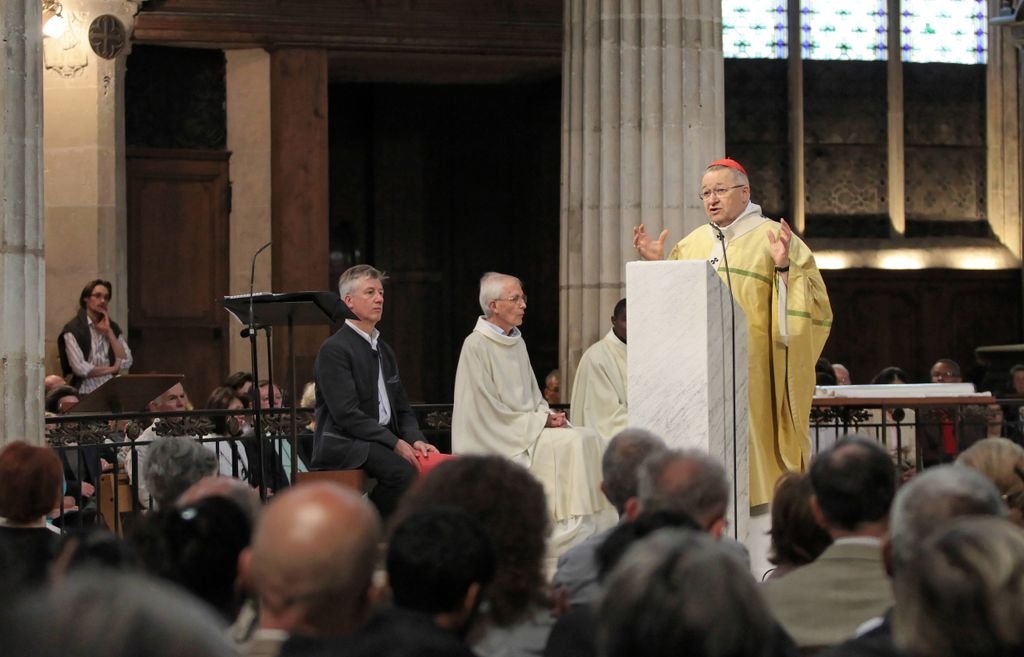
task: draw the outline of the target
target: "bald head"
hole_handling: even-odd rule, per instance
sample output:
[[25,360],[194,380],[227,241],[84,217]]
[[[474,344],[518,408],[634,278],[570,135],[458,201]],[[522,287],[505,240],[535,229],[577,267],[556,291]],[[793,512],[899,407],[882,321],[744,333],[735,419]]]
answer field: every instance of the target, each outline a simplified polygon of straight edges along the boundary
[[361,623],[365,615],[380,533],[380,524],[375,509],[359,495],[334,484],[316,483],[294,487],[275,497],[262,514],[251,548],[243,557],[243,568],[248,586],[259,597],[261,605],[260,626],[266,629],[279,629],[317,636],[350,633]]

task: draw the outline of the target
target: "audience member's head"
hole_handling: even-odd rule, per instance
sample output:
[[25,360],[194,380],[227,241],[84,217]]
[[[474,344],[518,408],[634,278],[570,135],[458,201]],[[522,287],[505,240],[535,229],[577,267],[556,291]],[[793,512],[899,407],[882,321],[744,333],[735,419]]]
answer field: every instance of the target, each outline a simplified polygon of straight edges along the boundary
[[526,469],[502,457],[470,455],[444,462],[420,480],[403,501],[398,517],[404,517],[422,510],[440,506],[460,508],[474,517],[488,535],[495,552],[497,566],[494,580],[489,588],[487,597],[490,603],[490,616],[498,626],[509,625],[525,617],[533,604],[547,604],[546,581],[543,569],[548,523],[548,514],[543,487]]
[[851,380],[850,373],[847,367],[840,363],[833,363],[832,368],[836,379],[837,385],[851,385]]
[[63,384],[54,388],[48,392],[45,398],[45,410],[56,415],[61,415],[70,411],[80,400],[78,396],[78,392],[73,386]]
[[932,383],[955,383],[962,382],[961,369],[957,362],[948,358],[940,358],[932,367],[930,371],[930,375]]
[[837,533],[862,532],[878,535],[884,532],[896,485],[896,472],[892,459],[884,448],[871,439],[855,435],[848,435],[817,455],[810,466],[810,477],[813,490],[812,509],[816,509],[815,516],[835,538]]
[[[246,403],[233,388],[221,385],[213,390],[206,403],[206,408],[214,410],[242,410],[246,408]],[[238,435],[241,431],[240,420],[228,421],[237,416],[219,416],[211,418],[215,433],[222,436],[231,435]]]
[[316,396],[316,386],[315,382],[311,381],[304,386],[299,405],[301,407],[310,409],[315,408]]
[[237,588],[239,555],[249,544],[252,528],[247,515],[233,502],[223,497],[208,497],[184,508],[166,507],[144,516],[132,536],[140,561],[148,572],[178,584],[212,606],[227,621],[232,621],[240,608],[241,596]]
[[160,509],[171,506],[178,497],[199,480],[217,472],[218,466],[215,454],[193,439],[182,436],[165,436],[157,439],[149,446],[142,473],[152,499]]
[[51,575],[57,580],[79,571],[98,568],[121,571],[126,571],[135,567],[137,563],[135,554],[130,544],[122,540],[104,527],[95,525],[84,525],[65,534],[58,554],[51,569]]
[[350,634],[364,622],[370,603],[372,577],[381,535],[379,518],[372,505],[354,492],[331,483],[310,483],[291,488],[275,496],[263,511],[250,548],[244,551],[240,559],[241,574],[248,590],[258,598],[260,605],[260,628],[321,637]]
[[720,537],[725,528],[730,489],[726,473],[721,464],[706,453],[696,450],[666,450],[652,454],[641,464],[638,476],[638,498],[641,512],[649,514],[661,511],[667,511],[687,514],[716,538]]
[[1003,519],[991,517],[961,518],[935,532],[919,546],[912,567],[896,573],[894,584],[893,638],[897,646],[913,657],[1005,657],[1024,654],[1024,534],[1018,526]]
[[632,516],[637,512],[636,505],[639,465],[654,452],[666,449],[664,441],[650,431],[638,428],[626,428],[614,436],[606,448],[602,458],[602,491],[620,515],[627,514],[627,505]]
[[79,307],[83,310],[96,308],[92,304],[92,299],[102,299],[104,309],[108,301],[112,300],[112,282],[101,279],[95,279],[86,284],[80,292],[79,303]]
[[560,388],[561,379],[559,370],[555,369],[550,371],[546,376],[544,380],[544,384],[543,396],[546,401],[552,404],[557,404],[561,402],[561,386]]
[[919,547],[936,528],[953,519],[966,516],[1006,516],[1006,507],[994,485],[976,470],[960,465],[942,465],[928,469],[900,488],[892,506],[889,544],[886,549],[889,570],[893,573],[914,568]]
[[1010,511],[1010,519],[1019,524],[1024,523],[1024,448],[1005,438],[988,438],[977,442],[959,455],[955,463],[973,468],[990,480],[997,488]]
[[1013,395],[1018,396],[1024,395],[1024,364],[1015,364],[1010,370],[1010,391]]
[[63,468],[57,455],[51,448],[33,446],[21,441],[15,441],[0,449],[0,516],[13,525],[42,524],[45,515],[58,506],[62,494]]
[[904,384],[910,383],[911,378],[907,372],[901,368],[893,366],[885,368],[873,377],[870,384],[877,385]]
[[827,358],[821,357],[817,362],[815,367],[816,381],[816,385],[821,386],[833,386],[837,385],[837,378],[831,363]]
[[391,533],[386,560],[389,583],[396,606],[431,614],[439,624],[451,630],[460,631],[465,629],[482,599],[482,591],[495,576],[495,555],[489,539],[477,521],[465,511],[454,508],[437,507],[423,510],[404,519]]
[[790,472],[785,474],[777,481],[771,509],[771,550],[769,561],[778,567],[786,569],[802,566],[812,562],[833,542],[828,532],[817,523],[811,508],[811,499],[814,494],[809,477],[806,473]]
[[263,506],[255,489],[237,478],[214,475],[204,477],[188,488],[177,500],[175,504],[179,509],[192,505],[203,499],[211,497],[222,497],[232,501],[241,509],[248,519],[251,526],[255,527]]
[[239,397],[245,402],[246,407],[250,407],[250,397],[252,385],[254,380],[251,372],[241,371],[237,371],[232,374],[224,381],[223,385],[234,390]]
[[[260,381],[259,388],[260,408],[282,408],[284,404],[284,398],[280,387],[276,384],[271,385],[269,381]],[[273,397],[271,400],[271,386],[273,390]]]
[[598,578],[603,581],[614,569],[632,546],[648,536],[660,530],[667,528],[706,531],[693,518],[684,513],[668,511],[661,511],[648,514],[643,512],[631,522],[617,524],[597,549],[595,555],[598,567]]
[[107,570],[93,569],[76,573],[54,585],[20,599],[18,605],[10,605],[5,616],[0,615],[0,630],[6,654],[28,657],[132,657],[143,655],[147,657],[231,657],[237,654],[224,633],[222,621],[184,592],[153,578]]
[[598,609],[598,644],[603,657],[665,657],[683,655],[694,657],[758,657],[771,654],[775,623],[746,567],[723,546],[704,533],[684,530],[661,530],[638,544],[628,552],[606,581],[605,593]]
[[188,409],[189,403],[188,397],[181,383],[177,383],[149,403],[148,407],[150,412],[171,412],[184,411]]
[[66,385],[66,381],[62,376],[55,374],[49,374],[44,377],[44,394],[47,395],[53,390],[59,386]]

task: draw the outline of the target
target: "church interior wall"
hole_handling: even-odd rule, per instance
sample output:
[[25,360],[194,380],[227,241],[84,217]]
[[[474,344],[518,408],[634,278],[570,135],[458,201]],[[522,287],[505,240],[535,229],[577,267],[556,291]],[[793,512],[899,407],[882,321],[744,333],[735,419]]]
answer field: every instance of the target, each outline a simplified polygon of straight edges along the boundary
[[[472,6],[453,1],[369,10],[365,2],[311,3],[302,17],[291,3],[245,2],[249,17],[225,27],[239,13],[236,1],[169,0],[143,8],[135,38],[146,43],[230,48],[226,72],[225,149],[231,152],[230,292],[242,292],[248,280],[247,256],[270,234],[270,55],[262,47],[276,36],[329,50],[330,90],[329,240],[328,281],[309,281],[309,287],[325,286],[349,263],[368,260],[393,274],[383,329],[391,336],[414,398],[446,402],[459,345],[476,313],[475,285],[483,269],[507,270],[523,277],[531,300],[525,329],[538,375],[557,362],[559,97],[560,15],[549,3],[521,1]],[[825,270],[837,319],[826,356],[858,364],[855,381],[892,355],[913,372],[923,372],[935,357],[948,354],[968,363],[976,345],[1020,341],[1022,308],[1019,275],[1019,204],[986,205],[993,176],[992,140],[991,85],[983,68],[944,70],[940,65],[906,69],[906,236],[896,235],[888,213],[884,66],[806,66],[806,236],[818,253],[857,254],[864,268]],[[770,216],[788,216],[793,205],[786,62],[726,60],[726,151],[748,165],[756,199]],[[78,287],[101,267],[103,245],[97,212],[104,202],[83,193],[78,204],[64,202],[79,182],[47,154],[47,337],[51,339],[70,313]],[[986,240],[998,254],[996,271],[967,271],[958,260],[914,270],[890,270],[870,252],[910,245],[923,252],[938,244],[955,255],[958,240]],[[75,99],[47,86],[47,149],[70,137],[66,129]],[[864,314],[882,312],[897,329],[864,335]],[[232,368],[247,367],[247,344],[227,341]],[[257,288],[266,287],[273,275],[269,257],[257,270]],[[1019,85],[1015,57],[1007,74]],[[61,155],[60,165],[78,161]]]

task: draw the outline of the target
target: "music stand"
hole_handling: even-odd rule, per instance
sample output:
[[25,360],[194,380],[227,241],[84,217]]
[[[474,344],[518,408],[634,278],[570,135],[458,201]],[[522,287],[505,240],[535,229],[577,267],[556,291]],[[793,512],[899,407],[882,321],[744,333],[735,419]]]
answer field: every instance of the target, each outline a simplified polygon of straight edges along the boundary
[[71,409],[72,414],[90,413],[116,414],[126,412],[140,412],[146,409],[148,404],[168,389],[181,382],[185,376],[181,374],[126,374],[113,377],[85,396]]
[[[223,299],[224,307],[244,325],[248,327],[251,310],[254,331],[248,331],[251,349],[254,385],[253,404],[254,430],[257,436],[258,466],[258,482],[261,498],[266,499],[264,440],[262,433],[261,412],[258,389],[259,385],[256,332],[262,328],[268,331],[267,360],[271,374],[267,378],[273,391],[271,344],[269,328],[275,326],[288,326],[288,356],[290,367],[289,383],[293,408],[290,425],[290,438],[292,453],[291,480],[295,481],[297,470],[297,422],[294,410],[297,402],[295,354],[294,345],[294,327],[308,325],[330,325],[339,320],[356,318],[342,302],[337,293],[321,291],[268,293],[228,296]],[[273,408],[273,395],[271,391],[268,402]]]

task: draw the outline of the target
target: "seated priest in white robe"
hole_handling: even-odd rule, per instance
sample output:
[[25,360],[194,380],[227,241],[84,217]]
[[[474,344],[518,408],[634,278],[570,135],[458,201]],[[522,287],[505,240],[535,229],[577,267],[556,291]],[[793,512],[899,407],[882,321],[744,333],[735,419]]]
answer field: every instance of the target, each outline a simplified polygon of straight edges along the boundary
[[627,403],[627,374],[626,345],[627,337],[626,300],[622,299],[616,304],[611,320],[612,328],[602,339],[587,349],[582,356],[575,374],[571,399],[571,420],[573,425],[594,429],[607,442],[626,427],[628,422]]
[[550,549],[556,555],[615,522],[615,513],[600,491],[601,465],[604,443],[595,431],[569,427],[564,413],[552,411],[542,396],[531,366],[526,346],[518,327],[522,323],[526,307],[526,296],[517,277],[488,272],[481,280],[480,303],[485,315],[479,318],[473,331],[464,341],[456,374],[452,428],[452,452],[459,454],[494,454],[504,456],[526,467],[543,485],[553,526]]

